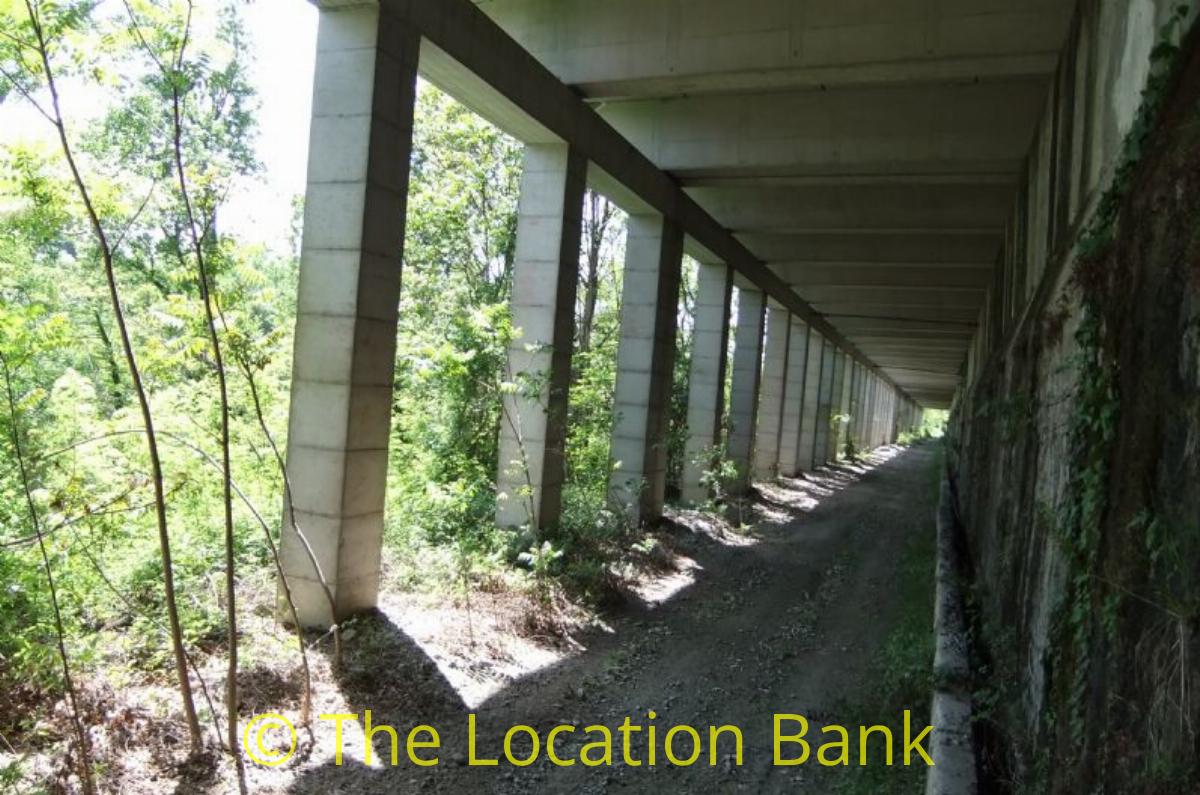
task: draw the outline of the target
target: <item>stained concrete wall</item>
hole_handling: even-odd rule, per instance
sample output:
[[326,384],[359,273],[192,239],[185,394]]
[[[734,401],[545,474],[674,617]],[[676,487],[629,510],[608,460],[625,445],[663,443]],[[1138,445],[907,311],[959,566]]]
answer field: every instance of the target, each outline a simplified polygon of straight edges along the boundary
[[[1129,151],[1121,144],[1133,127],[1159,31],[1176,4],[1162,0],[1115,0],[1081,3],[1019,185],[994,280],[966,364],[967,383],[956,397],[948,445],[959,510],[974,576],[981,658],[988,661],[998,710],[985,726],[990,773],[1030,791],[1182,791],[1195,771],[1200,700],[1169,696],[1200,684],[1200,642],[1194,625],[1180,624],[1175,606],[1195,598],[1194,572],[1200,569],[1195,517],[1200,515],[1200,461],[1194,440],[1200,437],[1200,285],[1197,281],[1200,175],[1200,62],[1194,33],[1186,43],[1182,77],[1159,92],[1170,100],[1151,138]],[[1116,196],[1121,216],[1108,245],[1079,245],[1114,179],[1128,189]],[[1141,165],[1117,172],[1124,151],[1142,152]]]

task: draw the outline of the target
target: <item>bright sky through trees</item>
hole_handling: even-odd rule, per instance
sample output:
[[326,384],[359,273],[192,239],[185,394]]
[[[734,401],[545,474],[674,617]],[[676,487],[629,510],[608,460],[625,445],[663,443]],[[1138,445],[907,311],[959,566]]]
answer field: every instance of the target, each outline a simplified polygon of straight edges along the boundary
[[[251,46],[248,61],[251,83],[261,107],[255,116],[258,127],[257,155],[263,166],[262,175],[252,180],[241,180],[234,194],[224,204],[221,221],[224,230],[249,243],[264,243],[278,248],[287,244],[292,216],[292,198],[304,193],[317,21],[317,8],[303,0],[251,0],[238,6]],[[30,138],[54,143],[54,131],[41,116],[14,94],[0,106],[0,145]],[[82,93],[78,85],[64,87],[73,116],[99,117],[112,97],[91,87]]]

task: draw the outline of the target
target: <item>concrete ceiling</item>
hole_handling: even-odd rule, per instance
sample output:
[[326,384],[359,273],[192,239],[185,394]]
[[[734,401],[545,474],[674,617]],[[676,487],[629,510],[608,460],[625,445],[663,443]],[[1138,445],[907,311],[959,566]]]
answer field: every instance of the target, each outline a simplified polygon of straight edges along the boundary
[[657,166],[671,174],[691,196],[913,397],[930,407],[949,405],[991,275],[1020,170],[1042,108],[1074,5],[1073,0],[541,0],[480,0],[479,6],[561,80],[570,85]]

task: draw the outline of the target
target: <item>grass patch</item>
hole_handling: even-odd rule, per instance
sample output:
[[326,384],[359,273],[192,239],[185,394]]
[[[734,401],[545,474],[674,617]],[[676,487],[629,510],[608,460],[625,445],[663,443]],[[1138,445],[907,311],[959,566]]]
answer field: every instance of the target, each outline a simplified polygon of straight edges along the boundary
[[[866,767],[848,766],[836,780],[832,791],[841,795],[923,792],[927,768],[916,759],[911,767],[903,767],[901,751],[904,733],[903,714],[906,709],[912,712],[913,727],[923,727],[928,720],[932,683],[932,666],[935,642],[933,623],[935,584],[936,539],[934,515],[931,511],[928,527],[908,538],[900,558],[895,599],[896,611],[891,630],[871,661],[867,687],[840,707],[839,714],[848,725],[888,725],[896,739],[896,756],[893,767],[874,763]],[[938,453],[931,467],[929,488],[936,494],[942,473],[944,451],[939,443]]]

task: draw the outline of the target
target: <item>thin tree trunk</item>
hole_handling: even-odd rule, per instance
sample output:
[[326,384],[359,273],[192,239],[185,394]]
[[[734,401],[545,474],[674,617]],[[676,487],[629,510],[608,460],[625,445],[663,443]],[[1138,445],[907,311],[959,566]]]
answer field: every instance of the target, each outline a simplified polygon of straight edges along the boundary
[[119,365],[111,341],[100,313],[98,309],[94,313],[97,330],[105,350],[110,381],[112,385],[111,397],[115,405],[119,408],[123,406],[124,402],[120,391],[122,386]]
[[595,192],[588,192],[588,205],[586,267],[583,280],[584,296],[582,315],[580,322],[578,351],[583,352],[590,350],[600,281],[599,270],[603,245],[612,214],[611,206],[607,199]]
[[[257,421],[271,449],[283,481],[286,502],[290,506],[292,502],[292,491],[285,460],[267,423],[255,379],[249,363],[234,347],[233,353],[234,358],[247,381]],[[268,531],[268,540],[299,642],[306,684],[303,708],[304,721],[307,725],[311,696],[311,681],[307,656],[303,640],[303,628],[300,623],[289,584],[284,573],[277,549]],[[288,510],[292,530],[301,542],[306,554],[316,573],[330,610],[331,617],[336,616],[336,603],[327,579],[307,538],[295,521],[294,511]],[[342,658],[342,645],[339,625],[335,622],[331,628],[334,644],[334,670],[340,669]],[[218,313],[224,326],[224,318],[218,305]]]
[[198,230],[185,172],[182,148],[183,121],[182,116],[182,100],[179,87],[185,50],[189,38],[192,7],[189,1],[188,13],[172,75],[164,75],[172,87],[172,139],[174,164],[191,244],[196,262],[200,296],[204,307],[206,327],[213,354],[219,393],[223,512],[224,516],[224,549],[228,663],[226,682],[227,742],[230,753],[238,759],[238,648],[233,503],[231,468],[230,417],[228,388],[221,343],[214,315],[211,280],[204,251],[204,243]]
[[4,353],[0,350],[0,366],[2,370],[9,412],[11,438],[21,483],[25,496],[30,520],[40,551],[54,615],[57,644],[66,693],[71,709],[71,718],[79,746],[79,774],[85,795],[91,795],[97,791],[91,767],[91,758],[89,738],[82,722],[65,642],[65,634],[55,581],[30,483],[20,439],[18,411],[8,363]]
[[104,273],[122,347],[143,419],[155,499],[155,512],[163,574],[164,596],[179,687],[184,715],[188,728],[192,753],[199,753],[202,748],[202,737],[189,679],[176,598],[162,466],[148,393],[144,385],[126,321],[116,278],[113,252],[89,191],[78,167],[68,138],[46,40],[34,0],[25,0],[27,12],[37,41],[36,45],[42,64],[51,100],[52,113],[49,117],[56,130],[64,156],[87,214],[101,254]]

